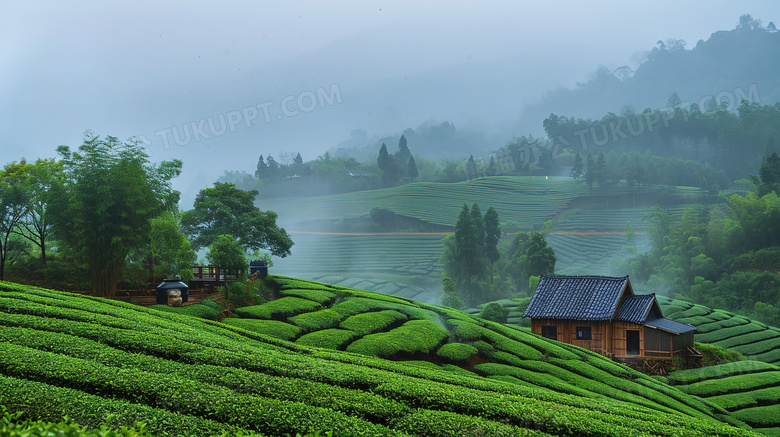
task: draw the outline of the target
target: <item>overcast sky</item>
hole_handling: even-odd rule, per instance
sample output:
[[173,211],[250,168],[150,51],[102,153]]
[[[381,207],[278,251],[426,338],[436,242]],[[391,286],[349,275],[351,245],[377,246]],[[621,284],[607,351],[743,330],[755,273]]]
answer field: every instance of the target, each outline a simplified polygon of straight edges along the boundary
[[533,5],[515,1],[471,2],[436,1],[350,2],[107,2],[103,1],[47,2],[3,0],[0,11],[0,163],[51,156],[60,143],[78,147],[85,129],[122,138],[143,136],[153,160],[180,158],[186,163],[177,187],[184,192],[208,185],[225,169],[252,171],[259,155],[293,151],[311,160],[348,137],[354,128],[367,129],[369,136],[394,134],[430,119],[453,121],[458,127],[476,122],[489,124],[518,117],[523,103],[537,100],[546,90],[582,81],[601,64],[614,68],[634,64],[636,54],[651,49],[659,39],[686,39],[689,49],[716,30],[731,30],[744,12],[767,22],[780,19],[780,4],[775,1],[539,2]]

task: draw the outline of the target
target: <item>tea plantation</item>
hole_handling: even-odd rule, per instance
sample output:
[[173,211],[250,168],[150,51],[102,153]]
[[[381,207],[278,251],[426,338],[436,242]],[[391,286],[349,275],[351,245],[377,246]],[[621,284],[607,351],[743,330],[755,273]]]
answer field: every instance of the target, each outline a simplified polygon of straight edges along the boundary
[[733,416],[750,425],[764,434],[776,436],[780,435],[780,367],[758,361],[739,361],[717,366],[677,371],[670,374],[669,382],[687,393],[701,397],[732,412]]
[[[500,436],[531,435],[755,435],[745,424],[724,408],[579,348],[543,339],[522,329],[511,328],[449,309],[366,291],[276,276],[266,280],[274,295],[264,304],[235,309],[240,318],[226,319],[225,323],[119,302],[4,283],[0,287],[0,404],[30,420],[59,421],[66,415],[80,425],[121,427],[142,424],[153,435],[280,435],[329,430],[340,436],[422,435],[443,436],[481,435]],[[209,316],[211,312],[186,310],[195,315]]]

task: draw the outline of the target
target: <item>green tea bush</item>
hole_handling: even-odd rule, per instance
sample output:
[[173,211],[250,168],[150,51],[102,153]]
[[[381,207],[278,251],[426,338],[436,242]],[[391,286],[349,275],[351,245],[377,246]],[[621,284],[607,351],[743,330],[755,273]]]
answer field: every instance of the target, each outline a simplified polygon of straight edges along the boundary
[[362,336],[386,329],[387,327],[407,320],[407,316],[395,310],[383,310],[374,312],[367,312],[350,316],[340,324],[341,328],[350,330],[355,332]]
[[733,413],[733,416],[751,426],[756,428],[765,427],[773,427],[778,425],[778,417],[780,417],[780,404],[775,404],[767,406],[748,408],[737,411]]
[[696,342],[693,347],[698,351],[703,354],[703,362],[705,366],[709,366],[729,363],[730,362],[741,361],[745,359],[739,352],[715,345],[707,344]]
[[714,343],[720,340],[732,337],[765,330],[765,328],[753,323],[748,323],[748,324],[727,328],[723,328],[702,334],[696,334],[695,337],[696,341],[702,343]]
[[358,334],[352,331],[343,329],[324,329],[319,331],[309,333],[302,336],[296,341],[296,343],[308,346],[312,346],[331,349],[342,349],[343,346],[354,339],[358,337]]
[[314,331],[336,327],[343,318],[341,314],[329,308],[325,308],[316,311],[304,313],[289,318],[288,320],[294,324],[300,327],[307,332]]
[[737,346],[741,346],[763,341],[775,341],[780,343],[780,330],[777,331],[773,329],[774,330],[759,331],[752,333],[725,339],[718,341],[718,346],[726,348],[732,348]]
[[321,304],[310,300],[303,299],[296,297],[284,297],[264,304],[249,307],[237,308],[236,312],[239,316],[247,318],[272,319],[282,320],[293,315],[316,310],[322,308]]
[[376,357],[387,358],[395,357],[400,354],[407,356],[418,354],[426,354],[431,352],[447,338],[448,332],[437,324],[426,320],[410,320],[401,326],[386,332],[367,335],[353,342],[347,347],[347,351]]
[[301,328],[297,326],[284,322],[273,320],[250,319],[234,318],[227,318],[222,321],[222,323],[262,334],[267,335],[284,340],[291,341],[298,337],[301,332]]
[[[780,397],[780,386],[771,387],[750,391],[709,397],[708,401],[715,403],[730,411],[775,403]],[[780,426],[780,417],[778,417],[776,423]]]
[[479,314],[480,318],[498,323],[506,323],[508,312],[500,303],[496,302],[491,302],[485,306]]
[[468,362],[472,356],[476,355],[479,351],[474,346],[462,343],[448,343],[441,346],[437,351],[435,355],[446,362],[457,363],[463,364]]
[[688,384],[700,381],[713,379],[743,374],[748,374],[769,371],[778,371],[780,368],[764,362],[747,360],[745,361],[737,361],[721,365],[692,369],[673,371],[669,376],[669,382],[671,385],[682,384]]
[[164,311],[210,320],[217,320],[221,312],[221,308],[217,309],[209,305],[201,304],[193,304],[179,307],[173,307],[166,305],[153,305],[147,308],[154,309],[160,311]]
[[336,294],[330,291],[314,289],[290,289],[283,287],[280,293],[283,296],[291,296],[298,297],[314,301],[324,305],[330,303],[336,298]]
[[753,390],[773,385],[780,385],[780,372],[764,372],[760,373],[739,375],[711,380],[705,380],[689,384],[681,387],[682,390],[689,394],[704,397],[714,396]]

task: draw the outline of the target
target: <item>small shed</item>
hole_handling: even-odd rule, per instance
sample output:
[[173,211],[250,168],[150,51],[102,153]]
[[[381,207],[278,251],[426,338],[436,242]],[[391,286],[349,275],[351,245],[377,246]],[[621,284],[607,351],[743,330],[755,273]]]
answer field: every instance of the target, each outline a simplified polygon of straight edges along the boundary
[[648,360],[662,363],[671,361],[679,355],[686,359],[691,356],[696,357],[700,354],[694,350],[693,337],[696,327],[664,318],[654,294],[644,295],[635,295],[628,277],[586,276],[553,276],[543,275],[524,316],[531,318],[531,331],[548,338],[583,347],[617,359],[626,360]]

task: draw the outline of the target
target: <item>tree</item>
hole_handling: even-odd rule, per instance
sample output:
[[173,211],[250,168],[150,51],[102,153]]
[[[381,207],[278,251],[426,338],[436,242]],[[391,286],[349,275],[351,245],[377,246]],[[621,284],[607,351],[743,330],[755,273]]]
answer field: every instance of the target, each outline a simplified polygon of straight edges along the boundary
[[39,159],[29,167],[29,187],[30,201],[27,213],[19,223],[15,231],[19,235],[32,242],[40,249],[43,269],[47,267],[46,243],[50,232],[50,222],[47,216],[47,212],[49,205],[49,192],[54,182],[63,177],[63,162],[52,159]]
[[[399,141],[399,150],[395,154],[395,159],[399,164],[406,165],[412,156],[407,144],[407,141],[404,135],[402,135]],[[403,169],[406,170],[406,168]]]
[[598,157],[597,163],[595,169],[595,179],[598,183],[600,187],[605,187],[607,180],[607,170],[604,153],[600,153]]
[[486,212],[484,218],[485,240],[485,255],[490,263],[490,280],[493,281],[493,264],[501,257],[497,247],[501,234],[498,212],[491,206]]
[[588,153],[587,160],[587,165],[585,173],[585,178],[586,182],[591,189],[593,184],[596,179],[596,170],[593,163],[592,156]]
[[570,173],[570,176],[575,179],[578,179],[583,176],[583,163],[582,158],[579,152],[575,156],[574,163]]
[[18,254],[18,250],[12,250],[14,243],[12,236],[15,234],[17,225],[23,220],[29,209],[30,200],[29,189],[29,166],[24,159],[19,163],[13,162],[6,165],[0,175],[0,280],[4,280],[4,275],[6,263],[12,260]]
[[151,220],[177,204],[179,193],[171,189],[170,180],[181,172],[181,162],[177,160],[153,165],[149,163],[148,156],[138,140],[132,139],[122,143],[115,137],[107,136],[103,139],[88,130],[78,151],[72,152],[68,146],[60,146],[57,150],[63,160],[64,176],[62,181],[56,181],[52,186],[48,213],[51,219],[53,235],[66,244],[88,265],[95,295],[103,297],[115,296],[116,286],[124,269],[127,256],[131,249],[147,245],[150,239]]
[[419,176],[419,172],[415,161],[413,156],[410,156],[409,159],[406,170],[406,174],[409,179],[413,180]]
[[263,155],[260,155],[256,168],[255,175],[256,179],[266,179],[269,175],[268,166],[265,161]]
[[281,177],[280,169],[279,165],[273,157],[269,155],[266,160],[267,165],[268,169],[267,174],[268,172],[268,179],[272,181],[277,181]]
[[477,259],[479,253],[477,227],[473,219],[471,212],[465,203],[456,223],[454,236],[456,248],[455,257],[456,261],[462,266],[466,282],[467,301],[470,305],[474,303],[472,292],[472,277],[477,269]]
[[193,277],[191,266],[197,262],[197,255],[184,234],[180,232],[178,220],[168,211],[166,211],[152,221],[151,234],[149,251],[150,257],[149,262],[152,273],[166,277],[178,276],[185,282]]
[[777,30],[775,23],[770,21],[767,26],[767,30],[771,32],[776,32]]
[[215,182],[213,188],[207,188],[200,191],[196,198],[193,209],[182,213],[181,224],[182,230],[189,238],[195,251],[215,243],[219,236],[225,234],[234,236],[245,249],[250,251],[266,249],[276,256],[285,257],[289,255],[293,242],[283,227],[279,228],[276,223],[277,215],[274,211],[260,211],[254,202],[258,192],[253,190],[249,191],[238,189],[234,184]]
[[764,159],[759,170],[759,180],[757,184],[758,188],[758,195],[763,196],[773,191],[776,193],[780,194],[780,157],[775,151],[772,154]]
[[400,170],[396,159],[388,153],[387,146],[383,143],[380,149],[377,159],[377,165],[383,173],[382,176],[383,185],[386,187],[395,186],[400,176]]
[[209,247],[209,251],[206,256],[207,260],[221,270],[236,274],[239,279],[243,278],[248,268],[248,263],[246,259],[246,251],[239,241],[230,235],[224,234],[217,236],[215,240]]

